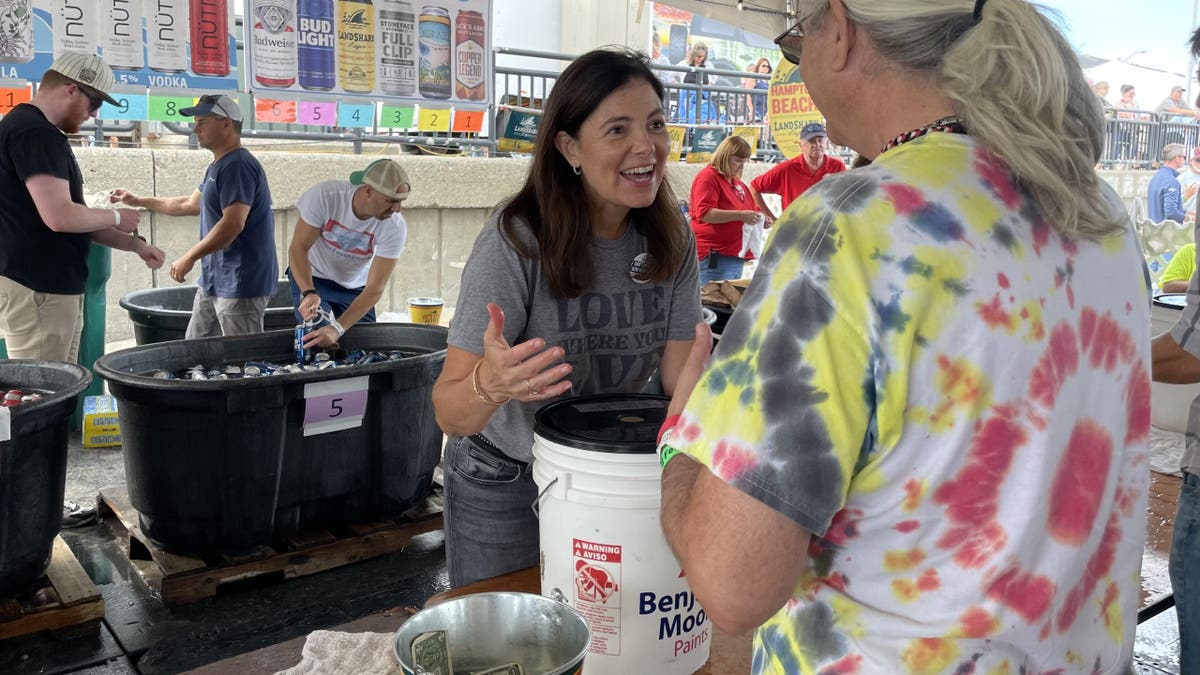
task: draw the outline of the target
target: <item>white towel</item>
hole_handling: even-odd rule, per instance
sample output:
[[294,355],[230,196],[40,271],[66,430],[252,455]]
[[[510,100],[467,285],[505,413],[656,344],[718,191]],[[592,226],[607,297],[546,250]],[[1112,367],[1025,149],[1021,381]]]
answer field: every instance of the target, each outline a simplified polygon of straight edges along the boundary
[[310,633],[303,647],[301,662],[292,668],[277,672],[276,675],[401,675],[401,670],[393,653],[393,634],[377,633],[352,633],[318,630]]

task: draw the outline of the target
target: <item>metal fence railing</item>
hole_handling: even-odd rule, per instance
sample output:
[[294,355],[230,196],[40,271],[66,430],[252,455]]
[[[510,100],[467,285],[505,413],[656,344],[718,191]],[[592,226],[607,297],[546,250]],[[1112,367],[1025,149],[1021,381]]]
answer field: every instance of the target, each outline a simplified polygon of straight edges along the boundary
[[1100,163],[1107,168],[1148,168],[1160,162],[1163,148],[1169,143],[1180,143],[1190,150],[1200,145],[1200,122],[1184,122],[1160,121],[1156,113],[1140,110],[1106,110],[1105,144]]

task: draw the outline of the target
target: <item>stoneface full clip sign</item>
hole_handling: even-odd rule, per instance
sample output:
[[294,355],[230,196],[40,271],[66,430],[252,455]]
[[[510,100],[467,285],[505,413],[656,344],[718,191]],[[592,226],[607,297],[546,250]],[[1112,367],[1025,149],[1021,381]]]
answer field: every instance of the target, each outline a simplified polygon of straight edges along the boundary
[[249,89],[260,95],[306,94],[398,100],[416,103],[485,107],[491,99],[491,0],[245,0],[245,19]]
[[66,50],[100,54],[113,69],[117,87],[128,89],[201,89],[207,91],[237,91],[235,23],[229,0],[0,0],[0,79],[37,82],[59,54]]

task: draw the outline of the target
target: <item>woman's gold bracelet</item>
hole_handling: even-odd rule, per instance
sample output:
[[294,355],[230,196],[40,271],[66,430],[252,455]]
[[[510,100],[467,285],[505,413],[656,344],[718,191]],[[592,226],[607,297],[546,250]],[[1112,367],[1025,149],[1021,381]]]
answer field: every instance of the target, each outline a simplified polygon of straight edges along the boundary
[[471,381],[473,390],[478,399],[487,404],[493,407],[501,407],[511,400],[511,397],[507,397],[503,400],[499,401],[494,400],[483,391],[479,383],[478,374],[480,368],[484,361],[482,357],[475,365],[472,371]]

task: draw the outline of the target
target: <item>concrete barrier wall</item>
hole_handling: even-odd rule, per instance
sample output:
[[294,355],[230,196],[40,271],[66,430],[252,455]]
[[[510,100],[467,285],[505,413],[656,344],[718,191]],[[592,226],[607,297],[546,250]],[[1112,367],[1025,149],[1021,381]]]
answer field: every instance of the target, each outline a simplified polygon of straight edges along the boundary
[[[412,192],[402,212],[408,224],[408,241],[377,311],[403,311],[408,296],[442,296],[451,307],[457,300],[461,272],[474,240],[495,206],[522,186],[528,167],[529,159],[410,156],[396,156],[411,176]],[[212,155],[206,151],[81,148],[75,150],[85,178],[85,191],[92,206],[107,204],[107,191],[122,186],[142,195],[171,196],[190,194],[199,184]],[[150,272],[135,255],[114,250],[111,275],[107,288],[107,342],[132,339],[132,327],[117,300],[134,289],[175,285],[165,269],[198,239],[198,219],[144,213],[141,233],[166,252],[166,266],[157,272]],[[286,267],[286,251],[297,218],[296,199],[310,186],[324,180],[345,178],[377,157],[340,154],[282,152],[253,150],[268,174],[276,217],[276,243],[281,273]],[[679,198],[686,199],[694,175],[703,165],[673,165],[667,174]],[[747,166],[746,181],[770,167],[752,164]],[[198,265],[187,279],[192,284],[199,275]]]
[[[450,307],[457,301],[461,272],[474,240],[495,205],[520,188],[528,168],[528,159],[413,156],[396,156],[409,172],[414,187],[403,212],[408,224],[408,241],[378,311],[404,311],[407,297],[425,295],[444,297]],[[122,186],[143,195],[174,196],[187,194],[196,189],[212,156],[207,151],[83,148],[75,150],[86,181],[85,190],[93,206],[105,203],[108,190]],[[255,149],[270,182],[276,217],[276,242],[281,272],[286,266],[286,251],[297,217],[295,201],[310,186],[323,180],[348,178],[351,172],[362,168],[376,157],[344,154],[281,152]],[[174,285],[164,269],[152,273],[132,254],[113,251],[112,274],[107,287],[108,313],[106,342],[132,339],[132,326],[116,301],[131,290]],[[141,232],[167,253],[167,266],[198,239],[198,219],[167,217],[146,213]],[[1145,194],[1152,171],[1107,171],[1101,174],[1128,201]],[[686,199],[694,176],[703,165],[676,164],[669,167],[668,177],[679,199]],[[771,167],[754,163],[746,167],[746,181]],[[200,272],[198,265],[188,277],[193,283]]]

